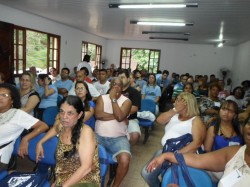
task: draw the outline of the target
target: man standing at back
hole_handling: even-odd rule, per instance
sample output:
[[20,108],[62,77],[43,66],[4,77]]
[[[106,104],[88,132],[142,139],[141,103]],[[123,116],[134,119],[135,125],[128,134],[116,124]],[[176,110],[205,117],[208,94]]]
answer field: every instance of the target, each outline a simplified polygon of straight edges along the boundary
[[91,56],[86,54],[83,59],[83,62],[79,63],[77,67],[77,71],[79,71],[82,67],[86,67],[88,69],[89,73],[89,75],[87,76],[92,77],[92,69],[89,63],[90,61]]
[[122,95],[122,89],[123,85],[120,78],[116,77],[111,82],[111,86],[109,94],[101,95],[97,100],[95,114],[96,119],[95,130],[97,139],[100,144],[105,147],[105,149],[113,155],[113,160],[117,160],[118,166],[116,172],[115,181],[114,179],[113,187],[119,187],[121,183],[128,171],[129,167],[130,158],[131,158],[130,146],[129,142],[127,138],[127,130],[128,120],[127,118],[130,112],[132,104],[129,99]]
[[141,133],[138,120],[137,119],[137,113],[140,108],[141,104],[141,95],[136,89],[131,87],[130,85],[130,81],[129,74],[128,70],[124,69],[123,69],[119,71],[119,78],[122,80],[123,84],[122,94],[126,97],[130,99],[132,103],[132,106],[128,120],[129,118],[128,132],[130,136],[130,144],[133,145],[137,143],[141,135]]

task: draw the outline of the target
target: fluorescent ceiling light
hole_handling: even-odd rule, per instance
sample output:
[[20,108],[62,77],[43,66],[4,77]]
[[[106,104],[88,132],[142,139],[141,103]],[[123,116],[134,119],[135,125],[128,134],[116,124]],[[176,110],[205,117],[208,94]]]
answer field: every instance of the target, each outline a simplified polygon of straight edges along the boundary
[[179,8],[194,7],[198,7],[198,3],[193,3],[177,4],[170,3],[168,4],[109,4],[109,8],[113,8],[130,9],[141,9],[158,8]]
[[219,47],[223,47],[224,44],[221,42],[222,43],[218,43],[217,47],[221,48]]
[[145,25],[160,26],[193,26],[193,23],[184,23],[178,22],[180,23],[176,22],[156,22],[140,21],[130,21],[131,24]]
[[177,23],[163,22],[142,22],[138,21],[137,24],[140,25],[148,25],[163,26],[186,26],[186,24],[184,23]]
[[161,39],[172,40],[176,40],[187,41],[190,39],[186,38],[175,38],[161,37],[149,37],[149,39]]
[[218,46],[220,48],[221,46],[222,48],[225,42],[225,40],[222,41],[217,44],[217,48]]
[[172,32],[158,31],[142,31],[142,34],[174,34],[187,35],[191,35],[191,33],[189,32]]

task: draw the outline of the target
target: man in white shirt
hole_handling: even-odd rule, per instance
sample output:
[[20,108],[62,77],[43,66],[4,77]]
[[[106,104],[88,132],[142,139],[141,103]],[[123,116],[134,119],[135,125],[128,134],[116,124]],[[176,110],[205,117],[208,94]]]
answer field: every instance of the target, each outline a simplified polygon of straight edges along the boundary
[[[92,100],[96,100],[98,96],[99,98],[100,94],[97,90],[92,84],[85,81],[86,76],[85,71],[79,70],[81,71],[77,71],[76,77],[76,81],[82,81],[86,82],[86,83],[88,86],[90,93],[92,97]],[[71,88],[68,95],[76,95],[75,92],[75,81]]]
[[87,76],[92,77],[92,69],[89,63],[90,61],[90,57],[92,56],[88,55],[85,55],[83,59],[83,63],[82,61],[79,65],[78,63],[77,70],[78,72],[82,67],[86,67],[88,69],[89,73],[89,75]]
[[99,70],[99,80],[93,84],[99,93],[102,95],[106,94],[110,87],[110,83],[107,79],[107,71],[106,69],[103,69]]

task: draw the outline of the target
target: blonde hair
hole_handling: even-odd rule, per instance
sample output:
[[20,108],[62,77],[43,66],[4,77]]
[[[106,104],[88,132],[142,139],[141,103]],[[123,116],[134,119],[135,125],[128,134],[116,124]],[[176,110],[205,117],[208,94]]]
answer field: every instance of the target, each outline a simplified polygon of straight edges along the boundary
[[31,87],[31,89],[34,89],[35,82],[35,78],[32,73],[27,71],[28,72],[24,72],[20,77],[21,80],[22,76],[26,75],[30,77]]
[[184,99],[186,101],[187,105],[187,114],[189,117],[198,116],[200,115],[200,113],[197,101],[194,95],[190,93],[185,92],[181,92],[178,96],[180,98]]

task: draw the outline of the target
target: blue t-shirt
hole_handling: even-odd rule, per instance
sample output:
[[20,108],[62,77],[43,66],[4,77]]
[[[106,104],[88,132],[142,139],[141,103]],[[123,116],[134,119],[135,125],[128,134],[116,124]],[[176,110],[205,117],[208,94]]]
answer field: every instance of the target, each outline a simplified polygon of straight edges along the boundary
[[49,89],[53,89],[56,91],[53,94],[47,97],[44,95],[45,91],[43,86],[41,86],[37,89],[37,93],[38,92],[41,99],[41,101],[38,108],[45,108],[53,106],[57,106],[57,102],[58,94],[57,88],[53,85],[48,85]]
[[[94,131],[95,129],[95,119],[94,115],[92,116],[84,123],[90,126]],[[93,101],[89,101],[89,106],[95,109],[96,106],[94,102]]]
[[144,95],[145,95],[145,99],[149,99],[155,101],[156,97],[160,97],[161,95],[161,91],[160,87],[156,85],[157,86],[148,85],[144,85],[141,93]]
[[233,145],[243,145],[244,143],[244,142],[241,136],[237,136],[239,135],[229,138],[227,138],[219,135],[215,135],[214,139],[213,150],[213,151],[224,148],[225,147],[227,147]]
[[72,81],[68,79],[69,80],[64,81],[60,80],[56,81],[53,85],[58,88],[64,88],[68,90],[68,92],[71,88],[73,84],[73,82]]

